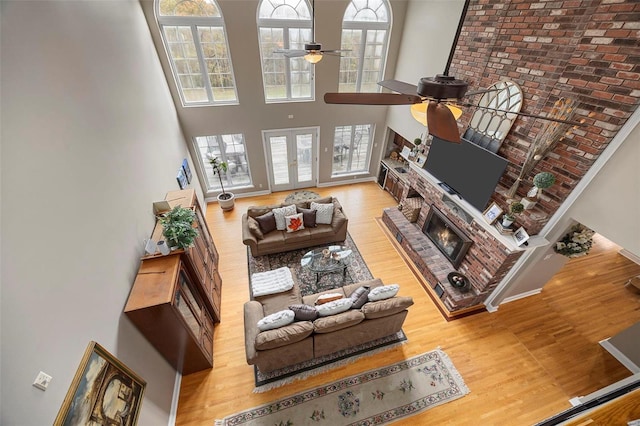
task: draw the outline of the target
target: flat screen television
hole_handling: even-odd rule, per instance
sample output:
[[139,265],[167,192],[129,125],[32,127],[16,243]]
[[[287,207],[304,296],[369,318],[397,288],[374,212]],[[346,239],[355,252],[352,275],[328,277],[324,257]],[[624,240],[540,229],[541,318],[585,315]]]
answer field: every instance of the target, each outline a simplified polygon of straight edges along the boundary
[[508,163],[506,159],[464,139],[459,144],[448,142],[434,136],[423,168],[437,179],[443,183],[474,207],[480,211],[484,211]]

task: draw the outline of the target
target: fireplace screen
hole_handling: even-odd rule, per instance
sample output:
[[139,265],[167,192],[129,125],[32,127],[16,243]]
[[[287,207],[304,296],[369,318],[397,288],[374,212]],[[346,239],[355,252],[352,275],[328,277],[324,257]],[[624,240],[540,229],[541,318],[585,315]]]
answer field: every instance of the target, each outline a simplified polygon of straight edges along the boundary
[[441,212],[432,204],[423,228],[423,232],[449,260],[452,264],[456,270],[465,256],[469,247],[473,241],[469,238]]

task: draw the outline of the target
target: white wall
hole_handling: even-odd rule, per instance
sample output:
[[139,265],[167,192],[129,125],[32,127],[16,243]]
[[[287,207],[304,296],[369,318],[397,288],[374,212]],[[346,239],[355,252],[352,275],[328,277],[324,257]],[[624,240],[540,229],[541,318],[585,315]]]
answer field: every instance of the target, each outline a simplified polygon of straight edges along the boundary
[[[88,343],[94,339],[148,381],[139,424],[158,425],[167,424],[176,373],[122,314],[143,250],[143,240],[153,228],[152,202],[163,199],[167,191],[178,189],[175,176],[187,149],[140,4],[133,1],[2,1],[2,64],[1,253],[1,392],[0,425],[39,425],[52,424]],[[30,385],[40,370],[54,376],[46,393]]]

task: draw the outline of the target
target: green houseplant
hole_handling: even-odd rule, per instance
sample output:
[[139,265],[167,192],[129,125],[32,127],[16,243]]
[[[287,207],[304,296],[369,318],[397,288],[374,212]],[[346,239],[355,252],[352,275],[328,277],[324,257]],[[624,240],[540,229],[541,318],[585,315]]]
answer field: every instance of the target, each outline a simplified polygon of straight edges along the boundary
[[233,193],[225,191],[222,177],[222,173],[226,173],[228,169],[228,165],[225,161],[220,161],[216,156],[209,153],[207,156],[212,167],[214,175],[218,175],[221,188],[221,193],[217,195],[217,199],[222,210],[230,210],[234,208],[235,200],[235,196]]
[[524,211],[524,205],[518,201],[514,201],[509,204],[507,211],[502,218],[502,226],[509,227],[515,220],[516,216]]
[[178,205],[168,212],[162,215],[159,220],[163,228],[162,234],[166,239],[169,246],[173,248],[186,249],[194,245],[195,238],[198,236],[198,231],[192,226],[196,219],[196,215],[194,211],[190,209],[182,207]]
[[537,200],[541,193],[543,189],[551,187],[555,182],[555,177],[552,173],[548,172],[540,172],[534,176],[533,181],[533,186],[528,192],[526,197],[522,199],[525,209],[531,209],[536,204]]

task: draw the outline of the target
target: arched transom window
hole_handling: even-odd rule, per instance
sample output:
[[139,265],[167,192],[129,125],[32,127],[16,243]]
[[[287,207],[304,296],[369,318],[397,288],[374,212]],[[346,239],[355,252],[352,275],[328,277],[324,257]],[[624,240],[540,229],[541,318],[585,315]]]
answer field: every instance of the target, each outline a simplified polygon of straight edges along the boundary
[[339,92],[379,92],[381,88],[377,84],[382,78],[386,61],[387,49],[390,27],[390,8],[387,0],[352,0],[346,9],[343,19],[341,49],[349,51],[342,54],[340,62]]
[[274,51],[282,49],[304,49],[304,44],[312,42],[311,28],[312,24],[310,7],[306,0],[262,0],[259,5],[257,21],[265,98],[266,102],[281,102],[286,101],[309,100],[313,99],[313,89],[312,66],[301,57],[287,58],[283,54]]
[[156,14],[173,73],[183,105],[202,105],[237,104],[237,94],[223,17],[215,0],[156,0]]

